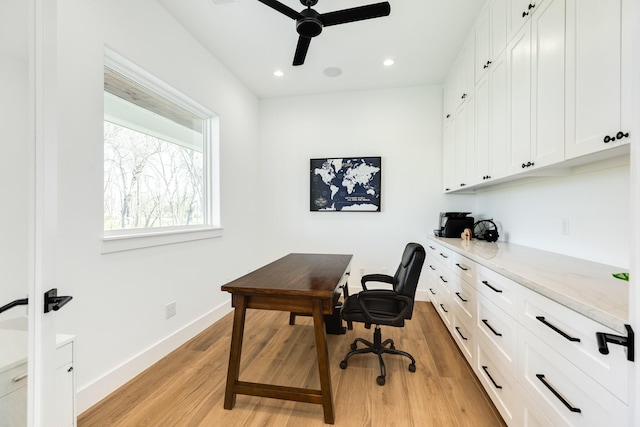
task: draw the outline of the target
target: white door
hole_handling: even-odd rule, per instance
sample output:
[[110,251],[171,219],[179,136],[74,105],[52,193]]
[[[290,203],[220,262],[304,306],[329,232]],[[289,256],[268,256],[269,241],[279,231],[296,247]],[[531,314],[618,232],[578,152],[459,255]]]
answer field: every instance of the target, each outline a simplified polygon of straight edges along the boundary
[[52,313],[44,314],[44,292],[55,286],[55,229],[56,217],[55,128],[53,96],[55,84],[55,0],[0,0],[0,115],[1,143],[0,166],[0,195],[2,202],[0,213],[0,305],[5,309],[0,315],[0,379],[0,426],[50,426],[55,409],[55,372],[54,365],[55,337]]

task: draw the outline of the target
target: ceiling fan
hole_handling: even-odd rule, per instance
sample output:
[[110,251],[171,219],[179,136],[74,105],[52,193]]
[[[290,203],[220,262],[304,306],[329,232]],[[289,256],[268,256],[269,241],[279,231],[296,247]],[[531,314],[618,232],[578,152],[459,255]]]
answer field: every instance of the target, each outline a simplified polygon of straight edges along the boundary
[[389,2],[384,2],[362,6],[321,14],[310,7],[317,5],[318,0],[299,0],[308,9],[298,12],[276,0],[257,0],[262,3],[291,18],[296,20],[296,29],[299,35],[299,37],[294,57],[293,66],[303,65],[312,38],[318,35],[322,32],[323,27],[380,17],[387,16],[390,14],[390,6]]

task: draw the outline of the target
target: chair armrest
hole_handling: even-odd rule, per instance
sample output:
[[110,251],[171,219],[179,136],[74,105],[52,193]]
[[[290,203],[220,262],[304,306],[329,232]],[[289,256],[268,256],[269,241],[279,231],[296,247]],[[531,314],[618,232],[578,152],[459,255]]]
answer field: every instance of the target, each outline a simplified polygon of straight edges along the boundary
[[394,277],[384,274],[368,274],[361,277],[361,283],[363,290],[367,291],[366,282],[378,282],[390,284],[394,285]]
[[[385,323],[390,321],[394,323],[399,321],[405,319],[413,304],[413,300],[409,296],[400,295],[393,291],[389,290],[371,290],[367,291],[363,291],[355,295],[358,299],[361,309],[367,323],[375,324],[379,324],[381,319]],[[382,319],[370,313],[366,306],[366,300],[376,300],[374,299],[396,300],[404,303],[404,307],[400,311],[395,317]]]

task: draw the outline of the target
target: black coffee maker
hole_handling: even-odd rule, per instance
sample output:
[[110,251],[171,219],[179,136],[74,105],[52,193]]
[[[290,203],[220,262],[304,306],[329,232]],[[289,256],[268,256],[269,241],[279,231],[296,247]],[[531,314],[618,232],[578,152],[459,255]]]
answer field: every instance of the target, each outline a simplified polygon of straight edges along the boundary
[[434,230],[436,236],[448,238],[460,238],[465,229],[469,228],[473,230],[474,222],[474,218],[466,216],[472,212],[440,212],[440,218],[439,229]]

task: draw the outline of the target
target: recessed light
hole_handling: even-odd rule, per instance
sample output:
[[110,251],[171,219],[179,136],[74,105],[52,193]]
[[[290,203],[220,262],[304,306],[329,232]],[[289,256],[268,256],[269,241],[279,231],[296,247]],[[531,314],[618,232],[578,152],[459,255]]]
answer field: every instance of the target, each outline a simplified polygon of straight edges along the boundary
[[382,63],[386,66],[390,66],[394,64],[394,60],[392,59],[387,59]]
[[323,72],[326,76],[331,77],[336,77],[341,75],[342,74],[342,70],[340,68],[336,67],[327,67]]
[[280,70],[277,70],[273,72],[274,76],[278,77],[282,77],[284,76],[284,72]]

